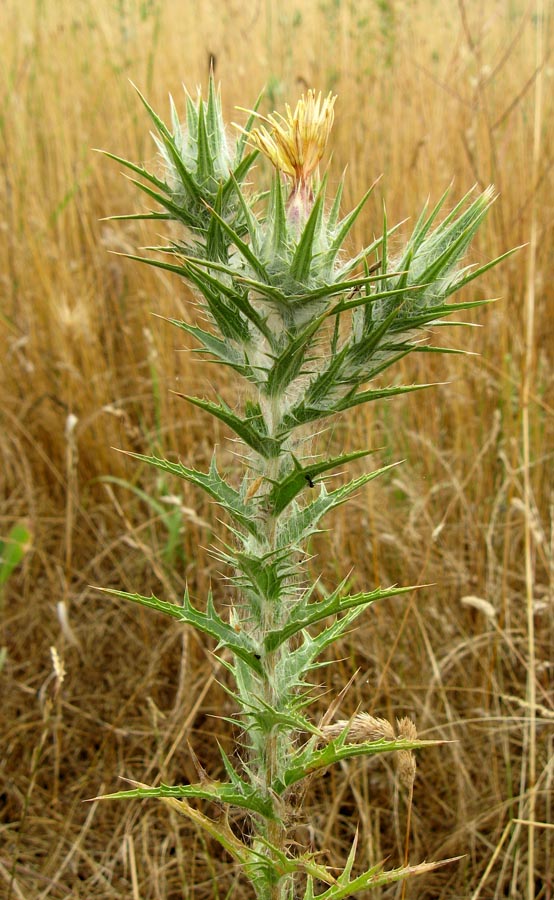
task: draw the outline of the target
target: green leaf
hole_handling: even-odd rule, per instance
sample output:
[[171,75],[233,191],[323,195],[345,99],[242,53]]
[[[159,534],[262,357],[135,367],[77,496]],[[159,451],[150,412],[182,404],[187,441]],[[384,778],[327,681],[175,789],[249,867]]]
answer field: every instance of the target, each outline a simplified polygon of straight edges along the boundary
[[247,698],[241,698],[240,702],[248,718],[255,722],[255,726],[264,734],[269,734],[275,729],[285,728],[293,731],[309,733],[321,738],[321,731],[304,716],[295,712],[286,712],[271,705],[259,696],[253,696],[250,703]]
[[12,526],[6,538],[0,541],[0,588],[3,588],[15,569],[21,562],[23,558],[30,548],[32,541],[32,536],[30,531],[24,522],[18,522]]
[[[188,275],[205,295],[206,286],[213,288],[215,296],[219,292],[227,298],[257,329],[268,340],[269,346],[274,346],[274,337],[263,318],[257,313],[248,300],[247,296],[232,288],[212,276],[209,272],[202,268],[199,261],[185,257]],[[222,267],[226,272],[230,271],[226,267]],[[217,267],[210,264],[211,269]]]
[[121,221],[144,220],[155,220],[172,221],[175,217],[167,213],[148,212],[148,213],[127,214],[110,216],[102,218],[100,221]]
[[295,466],[292,472],[282,481],[274,482],[269,497],[273,514],[277,516],[285,509],[298,493],[304,489],[311,488],[313,479],[326,472],[355,460],[362,458],[374,452],[373,450],[363,450],[337,456],[329,459],[309,464],[303,467],[293,458]]
[[219,404],[182,394],[178,392],[173,392],[179,396],[227,424],[234,432],[240,438],[257,453],[265,458],[269,459],[278,457],[281,451],[281,442],[273,438],[268,437],[252,424],[256,422],[262,417],[253,417],[249,419],[244,419],[236,415],[223,401]]
[[229,203],[229,196],[236,188],[237,184],[241,185],[246,176],[259,154],[259,151],[254,150],[243,158],[237,165],[230,176],[225,183],[223,189],[223,196],[225,203]]
[[[142,257],[123,253],[117,255],[174,273],[198,286],[202,293],[208,308],[223,336],[241,343],[249,343],[250,337],[247,324],[238,316],[234,310],[228,308],[221,299],[221,294],[225,295],[229,293],[226,288],[215,279],[211,279],[207,274],[195,268],[191,263],[187,262],[183,265],[179,265],[148,257]],[[238,295],[233,294],[233,300],[237,302]],[[209,287],[212,282],[214,286],[214,291]]]
[[381,246],[382,250],[381,259],[381,273],[383,277],[383,288],[386,288],[386,277],[388,274],[388,238],[389,234],[386,207],[383,200],[383,225],[382,242]]
[[330,235],[336,230],[338,219],[339,219],[340,209],[345,183],[345,176],[343,174],[337,188],[333,202],[327,218],[327,229]]
[[252,250],[240,237],[236,231],[221,217],[217,213],[214,209],[208,206],[208,209],[211,215],[217,218],[221,226],[237,249],[259,278],[260,276],[264,282],[268,282],[269,278],[266,269]]
[[[390,399],[390,397],[406,393],[422,390],[431,387],[436,386],[436,382],[418,385],[398,386],[360,392],[354,394],[338,402],[334,407],[334,411],[341,412],[359,405],[365,403],[383,399]],[[406,353],[402,353],[401,355],[406,355]],[[405,352],[411,352],[410,350]]]
[[257,116],[256,114],[264,95],[264,91],[261,91],[256,100],[251,110],[247,121],[243,129],[241,129],[241,134],[237,143],[237,158],[241,160],[248,139],[248,135],[252,128]]
[[[228,245],[223,231],[217,219],[213,215],[210,219],[206,235],[206,241],[205,254],[208,259],[218,260],[219,259],[225,260],[227,255],[227,249]],[[214,201],[214,208],[218,215],[222,216],[223,198],[223,192],[222,185],[219,185]]]
[[[198,112],[197,105],[185,87],[186,116],[187,126],[187,130],[191,141],[196,143],[198,136]],[[199,102],[201,99],[199,96]]]
[[382,236],[377,238],[370,244],[365,247],[357,254],[339,266],[336,272],[337,278],[343,278],[358,268],[360,264],[364,263],[371,254],[376,253],[386,239],[393,234],[404,224],[405,219],[390,228]]
[[[456,219],[456,217],[465,204],[469,197],[474,193],[476,185],[473,185],[466,193],[454,206],[444,219],[436,230],[439,231],[445,228]],[[471,211],[475,204],[481,204],[483,198],[487,191],[485,191],[472,202],[464,214],[465,215],[471,214]],[[443,196],[443,197],[448,194],[450,190],[450,185]],[[442,197],[436,206],[442,206]],[[490,196],[490,187],[488,190]]]
[[388,752],[394,752],[404,750],[412,750],[435,745],[441,741],[429,741],[419,740],[411,741],[403,739],[368,741],[356,743],[346,743],[346,735],[344,734],[329,742],[324,748],[314,750],[312,741],[293,756],[290,764],[285,771],[282,778],[273,785],[276,793],[281,794],[287,788],[317,771],[322,771],[342,760],[366,756],[373,756]]
[[168,318],[167,321],[192,335],[200,345],[197,352],[205,352],[211,354],[217,362],[231,367],[239,374],[249,380],[258,383],[260,379],[249,365],[244,353],[239,351],[229,340],[225,341],[204,330],[182,321]]
[[417,270],[417,280],[421,282],[434,283],[447,277],[456,265],[469,245],[476,231],[494,200],[491,189],[487,189],[456,219],[455,214],[463,202],[462,200],[450,214],[420,246],[414,259],[418,263]]
[[[132,171],[151,182],[157,188],[165,192],[169,195],[171,193],[169,185],[165,182],[159,179],[143,167],[107,151],[100,149],[95,150],[105,156],[121,164]],[[118,217],[109,217],[112,218],[120,218]]]
[[[415,293],[422,290],[427,285],[423,284],[404,285],[398,288],[380,291],[378,293],[358,296],[351,299],[339,301],[330,313],[330,315],[338,314],[351,309],[393,297],[398,297],[405,293]],[[368,279],[359,279],[359,281],[365,281]]]
[[394,587],[344,596],[340,596],[344,585],[344,581],[330,596],[320,601],[300,604],[294,609],[286,625],[281,628],[270,631],[264,639],[264,646],[267,652],[272,651],[294,635],[312,625],[322,621],[329,616],[344,613],[359,607],[366,607],[377,601],[406,593],[415,590],[414,586],[408,587]]
[[[440,198],[426,220],[425,217],[428,206],[428,200],[425,204],[415,225],[411,236],[408,243],[408,248],[413,249],[417,249],[421,244],[428,232],[433,222],[436,218],[446,199],[450,191],[450,185]],[[464,203],[463,199],[460,203]]]
[[261,537],[256,517],[257,511],[255,506],[244,501],[238,492],[221,477],[217,469],[215,453],[212,458],[208,474],[184,466],[180,463],[175,463],[168,460],[128,451],[122,451],[126,455],[145,463],[184,480],[200,488],[221,505],[235,521],[244,527],[256,538]]
[[[327,365],[323,367],[316,377],[312,379],[307,387],[301,400],[288,414],[296,419],[300,412],[304,412],[309,409],[320,409],[325,405],[326,397],[336,391],[337,384],[341,384],[341,373],[349,351],[349,346],[346,342],[342,349],[331,353],[327,360]],[[337,329],[339,326],[339,320],[337,316]]]
[[292,574],[292,567],[287,553],[273,551],[264,555],[247,553],[242,551],[235,551],[232,555],[227,557],[226,561],[231,565],[235,565],[239,573],[233,579],[234,583],[245,589],[250,589],[256,598],[255,602],[259,605],[260,598],[274,602],[281,598],[284,580]]
[[167,149],[183,185],[196,203],[202,202],[202,194],[192,175],[187,169],[176,145],[173,137],[164,123],[148,103],[138,88],[134,85],[136,91],[141,101],[152,119],[162,138],[164,145]]
[[478,225],[478,222],[471,222],[457,237],[457,238],[447,245],[445,249],[423,272],[418,278],[418,282],[422,285],[424,284],[431,285],[450,271],[457,262],[466,249]]
[[470,273],[454,283],[451,288],[447,292],[445,296],[449,296],[483,274],[527,245],[521,245],[506,252],[480,267],[470,272]]
[[290,266],[290,274],[293,279],[300,283],[304,283],[307,279],[310,273],[314,251],[314,239],[321,221],[324,193],[323,188],[321,188],[315,201],[312,209],[304,227]]
[[358,831],[357,829],[343,870],[337,879],[337,884],[343,885],[349,882],[355,859],[358,841]]
[[210,72],[208,84],[208,97],[206,105],[206,122],[208,139],[211,146],[211,155],[215,160],[219,157],[223,149],[221,141],[225,139],[225,126],[221,112],[221,103],[218,90],[216,88],[213,72]]
[[266,238],[263,250],[264,258],[269,259],[273,259],[277,258],[283,254],[283,249],[286,245],[287,231],[286,215],[282,182],[279,172],[275,172],[272,182],[269,200],[269,205],[266,226]]
[[[380,275],[372,275],[362,278],[339,280],[321,285],[316,288],[298,293],[285,293],[274,285],[260,282],[245,276],[237,275],[236,278],[254,290],[270,299],[280,303],[287,307],[294,306],[304,306],[312,304],[315,300],[332,297],[343,293],[353,294],[373,283],[381,280]],[[359,301],[352,304],[352,306],[363,305],[388,295],[379,294],[366,296]],[[338,314],[352,307],[348,305],[343,305],[339,302],[329,310],[329,315]]]
[[[250,245],[253,252],[257,259],[261,259],[261,249],[259,239],[260,228],[256,218],[252,210],[252,200],[247,200],[242,191],[238,183],[235,183],[235,193],[239,203],[240,208],[245,225],[246,231],[250,238]],[[233,178],[232,174],[230,177]]]
[[120,799],[147,799],[151,798],[160,799],[203,799],[248,809],[261,815],[267,819],[275,819],[276,815],[272,801],[269,797],[263,797],[260,792],[237,777],[232,783],[210,782],[196,784],[171,786],[162,784],[158,787],[138,787],[134,789],[103,795],[97,799],[107,800]]
[[268,373],[266,389],[268,396],[274,397],[283,393],[289,385],[299,374],[303,364],[306,360],[306,347],[320,328],[327,318],[327,313],[314,319],[298,336],[291,340],[281,354],[277,357]]
[[309,874],[303,900],[343,900],[347,898],[356,897],[363,892],[370,891],[401,881],[405,879],[430,872],[443,865],[456,861],[459,857],[451,859],[428,863],[426,862],[414,865],[403,866],[390,870],[384,870],[381,864],[377,864],[351,880],[340,876],[333,885],[317,895],[313,891],[313,878]]
[[359,216],[365,206],[375,187],[377,181],[375,181],[358,203],[355,208],[340,221],[335,235],[329,249],[325,254],[325,258],[324,266],[331,268],[345,240]]
[[202,183],[208,185],[213,189],[213,185],[215,177],[214,167],[206,123],[204,104],[200,99],[198,106],[198,128],[197,145],[198,149],[197,164],[197,169],[198,175]]
[[195,228],[197,220],[183,207],[178,205],[173,201],[154,191],[134,178],[128,179],[140,190],[145,193],[171,213],[174,218],[182,222],[188,227]]
[[104,593],[121,598],[157,611],[169,616],[181,622],[192,626],[216,639],[220,645],[229,649],[258,675],[262,675],[262,669],[255,645],[243,632],[237,632],[220,618],[215,609],[211,592],[208,596],[206,613],[201,612],[192,607],[187,588],[183,600],[183,606],[160,600],[153,595],[149,597],[114,589],[102,588],[96,588]]
[[413,331],[428,324],[449,324],[439,322],[439,317],[449,315],[463,309],[468,309],[477,308],[497,301],[494,298],[481,300],[470,301],[448,304],[441,304],[437,306],[430,306],[413,313],[406,314],[398,316],[390,329],[391,333],[400,332]]
[[400,303],[394,306],[390,312],[382,321],[377,323],[358,340],[352,339],[350,343],[345,345],[346,355],[344,369],[348,374],[344,376],[343,383],[358,383],[362,380],[366,381],[367,364],[375,353],[380,349],[379,345],[391,327],[400,312],[402,302],[400,297]]
[[197,286],[205,301],[205,306],[208,310],[223,338],[231,340],[244,347],[250,343],[251,337],[247,321],[237,310],[229,307],[223,298],[227,296],[227,292],[219,288],[214,282],[213,288],[206,278],[206,274],[189,265],[188,270],[188,279]]
[[278,529],[276,540],[278,547],[296,545],[314,531],[320,520],[326,513],[342,504],[356,491],[381,475],[396,467],[399,463],[394,463],[372,472],[364,474],[331,492],[326,491],[325,485],[321,482],[319,495],[316,500],[301,509],[297,509]]

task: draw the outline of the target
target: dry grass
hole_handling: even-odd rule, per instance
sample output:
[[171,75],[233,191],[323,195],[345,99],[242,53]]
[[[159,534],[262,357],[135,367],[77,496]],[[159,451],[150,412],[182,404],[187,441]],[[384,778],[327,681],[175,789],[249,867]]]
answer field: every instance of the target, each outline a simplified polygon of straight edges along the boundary
[[[182,353],[181,337],[147,314],[180,315],[188,298],[169,277],[141,270],[106,252],[153,242],[142,224],[107,224],[101,216],[136,210],[137,196],[115,166],[90,151],[99,146],[136,159],[153,159],[145,118],[127,82],[131,77],[163,111],[167,92],[205,82],[212,54],[230,120],[267,84],[270,109],[309,85],[338,92],[333,177],[349,162],[348,203],[381,172],[390,221],[416,213],[428,193],[436,200],[454,175],[457,197],[473,183],[495,183],[501,194],[474,251],[478,261],[532,238],[533,266],[526,249],[487,278],[487,290],[502,301],[475,315],[483,329],[449,331],[452,340],[480,354],[477,358],[410,359],[403,377],[452,383],[348,419],[324,437],[339,447],[383,446],[382,459],[408,458],[389,483],[377,483],[334,520],[333,531],[317,540],[324,582],[331,585],[353,565],[356,587],[398,582],[436,585],[372,611],[326,676],[335,694],[359,670],[339,712],[346,719],[359,707],[375,716],[414,718],[420,736],[455,741],[419,755],[409,851],[413,861],[465,854],[464,859],[417,882],[417,898],[551,898],[553,885],[553,488],[553,157],[554,138],[552,17],[542,22],[535,2],[452,0],[254,4],[133,0],[5,0],[1,38],[2,290],[1,535],[24,519],[33,533],[33,547],[4,589],[1,644],[7,648],[3,679],[0,894],[12,898],[160,898],[245,896],[244,884],[218,850],[157,804],[85,804],[81,801],[116,786],[119,774],[149,783],[195,779],[187,741],[212,775],[219,764],[215,737],[231,747],[227,725],[211,717],[231,709],[218,682],[224,675],[198,639],[144,612],[112,604],[87,587],[92,583],[178,596],[187,577],[193,596],[201,597],[217,570],[205,549],[217,514],[186,486],[162,482],[111,450],[156,448],[202,467],[215,441],[229,453],[224,431],[180,406],[167,390],[184,383],[190,392],[207,390],[215,374]],[[385,765],[351,763],[314,783],[301,836],[338,862],[344,841],[360,821],[360,861],[403,858],[406,802]],[[379,197],[359,225],[358,237],[380,227]],[[534,137],[536,78],[542,78],[542,104]],[[140,486],[159,502],[155,508],[133,489]],[[52,645],[66,670],[53,671]],[[107,474],[129,484],[102,481]]]

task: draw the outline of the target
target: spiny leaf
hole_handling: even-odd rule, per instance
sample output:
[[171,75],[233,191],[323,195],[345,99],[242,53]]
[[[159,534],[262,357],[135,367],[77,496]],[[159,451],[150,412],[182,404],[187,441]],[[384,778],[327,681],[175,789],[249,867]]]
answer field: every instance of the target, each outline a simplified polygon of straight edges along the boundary
[[245,420],[233,413],[227,405],[215,403],[175,392],[179,396],[227,424],[245,443],[265,458],[275,458],[280,454],[281,445],[279,441],[264,435],[251,424],[254,420]]
[[121,164],[132,171],[151,182],[157,188],[170,194],[170,189],[169,185],[152,174],[143,167],[107,151],[100,149],[95,150],[105,156]]
[[371,254],[376,253],[382,245],[383,239],[389,237],[393,234],[404,224],[405,220],[403,220],[386,231],[384,235],[374,239],[372,243],[362,248],[362,250],[339,266],[336,272],[337,278],[344,278],[357,269],[363,263],[364,263]]
[[[204,294],[207,286],[212,287],[216,296],[218,292],[225,296],[258,330],[268,341],[271,347],[274,343],[274,337],[263,318],[257,313],[248,300],[247,296],[243,294],[215,278],[201,266],[200,261],[184,256],[188,274]],[[218,269],[210,260],[210,268]],[[226,267],[222,267],[225,272],[231,271]],[[249,339],[248,332],[245,339]]]
[[223,197],[226,204],[229,200],[229,195],[234,191],[237,184],[241,184],[258,156],[260,151],[255,150],[240,160],[230,176],[225,183],[223,189]]
[[334,491],[328,492],[323,484],[320,485],[319,497],[305,507],[294,512],[278,530],[277,540],[277,546],[282,547],[289,545],[295,546],[313,532],[320,520],[326,513],[344,503],[355,491],[398,465],[397,462],[379,469],[362,475]]
[[277,257],[282,253],[285,244],[287,232],[286,216],[282,182],[280,174],[276,172],[272,181],[271,190],[269,200],[269,208],[266,226],[266,238],[263,250],[265,258],[269,259]]
[[[259,238],[259,224],[252,210],[252,201],[247,200],[242,191],[239,184],[235,182],[235,192],[245,224],[245,228],[250,238],[250,242],[253,253],[257,258],[261,258],[261,248]],[[233,174],[229,177],[233,178]]]
[[[237,145],[237,158],[242,160],[242,154],[247,143],[249,134],[257,117],[256,113],[260,105],[263,98],[264,92],[261,90],[251,110],[247,121],[244,128],[240,128],[241,133]],[[257,151],[255,151],[255,152],[257,156]]]
[[209,211],[211,215],[217,218],[221,226],[225,231],[234,245],[255,273],[265,282],[269,282],[268,274],[265,268],[256,255],[252,251],[248,244],[245,243],[234,229],[221,217],[216,213],[214,209],[208,206]]
[[126,214],[104,217],[99,221],[121,221],[144,220],[156,220],[171,221],[175,217],[167,213],[148,212],[146,213]]
[[247,809],[260,814],[267,819],[274,819],[276,815],[271,798],[261,796],[259,791],[253,788],[237,776],[233,783],[211,782],[196,784],[171,786],[162,784],[158,787],[138,787],[134,789],[107,794],[95,799],[147,799],[151,798],[160,799],[203,799],[232,805]]
[[195,227],[196,223],[196,219],[187,211],[185,207],[178,205],[168,198],[154,191],[134,178],[129,178],[132,183],[171,213],[174,218],[182,222],[188,227]]
[[350,877],[355,860],[359,833],[357,829],[343,870],[337,878],[337,884],[343,885],[349,883]]
[[268,374],[266,387],[267,395],[274,397],[284,392],[291,382],[298,376],[306,357],[306,347],[320,328],[328,315],[324,315],[316,318],[296,337],[288,343],[286,347],[274,362]]
[[196,203],[200,203],[202,199],[202,194],[199,187],[186,167],[176,145],[173,137],[164,123],[148,103],[138,88],[134,86],[141,101],[152,119],[162,138],[164,144],[167,149],[184,186]]
[[[206,257],[213,260],[226,259],[228,245],[223,231],[216,217],[212,216],[210,220],[206,235]],[[221,217],[223,210],[223,191],[222,186],[220,183],[214,201],[214,209]]]
[[368,741],[357,743],[345,743],[343,736],[331,741],[323,748],[314,750],[313,745],[309,745],[295,754],[280,780],[273,785],[277,793],[282,793],[284,789],[302,780],[314,772],[323,770],[334,764],[343,760],[364,756],[374,756],[383,753],[404,750],[412,750],[430,746],[436,746],[440,741],[427,741],[421,740],[409,741],[404,739]]
[[332,266],[345,240],[366,204],[374,189],[377,182],[377,179],[366,192],[354,209],[341,220],[329,249],[325,254],[325,266],[330,267]]
[[391,333],[411,331],[429,324],[435,324],[440,316],[450,315],[462,309],[468,309],[477,308],[497,301],[493,298],[488,299],[430,306],[421,310],[411,313],[400,314],[390,328]]
[[391,328],[392,324],[399,314],[401,309],[401,297],[399,302],[382,321],[377,323],[358,340],[353,340],[347,345],[347,350],[344,369],[349,374],[344,376],[344,382],[359,383],[359,379],[365,376],[367,369],[367,363],[378,350],[382,339]]
[[[365,403],[383,399],[390,399],[390,397],[406,393],[422,390],[431,387],[436,386],[436,382],[427,384],[415,385],[391,387],[373,390],[368,390],[356,393],[338,402],[334,407],[334,411],[341,412],[359,405]],[[402,356],[411,351],[411,349],[400,354]]]
[[[341,313],[348,310],[393,297],[398,297],[404,293],[415,293],[427,286],[427,282],[415,284],[405,285],[392,289],[376,292],[375,294],[363,295],[346,300],[341,300],[333,309],[331,314]],[[361,282],[366,279],[360,279]]]
[[246,715],[255,721],[257,727],[265,734],[269,734],[276,728],[285,727],[294,731],[308,733],[321,737],[321,731],[305,717],[295,712],[286,712],[271,705],[258,696],[253,696],[250,704],[245,697],[241,701],[241,705],[246,711]]
[[198,131],[197,144],[198,148],[197,165],[198,176],[203,183],[207,185],[213,185],[214,177],[214,169],[212,155],[206,124],[206,119],[203,100],[200,100],[198,106]]
[[167,321],[192,335],[200,345],[199,352],[205,352],[211,354],[218,362],[232,367],[237,373],[251,381],[257,383],[259,379],[254,371],[250,366],[244,352],[240,352],[229,340],[222,340],[211,333],[182,321],[168,318]]
[[367,456],[375,451],[369,450],[363,450],[347,454],[343,454],[329,459],[302,466],[295,461],[295,467],[283,481],[274,482],[269,497],[273,514],[278,515],[282,512],[300,491],[312,486],[311,482],[318,476],[337,467]]
[[336,229],[339,216],[341,203],[345,184],[344,172],[338,184],[333,202],[327,218],[327,229],[329,233],[333,233]]
[[221,619],[215,610],[211,593],[208,595],[207,610],[204,614],[193,607],[186,589],[182,606],[160,600],[153,595],[149,597],[114,589],[97,588],[103,592],[132,602],[163,613],[184,623],[193,626],[202,632],[208,634],[218,640],[219,644],[228,648],[248,665],[258,675],[262,675],[262,669],[255,647],[248,637],[242,632],[237,633],[232,627]]
[[353,595],[341,596],[341,586],[324,600],[298,606],[291,616],[287,624],[281,628],[269,631],[264,639],[264,646],[267,651],[274,650],[281,644],[299,632],[318,622],[322,621],[329,616],[344,613],[355,608],[368,606],[375,602],[415,590],[413,586],[407,587],[380,589],[369,592],[363,592]]
[[[326,398],[336,390],[336,386],[340,383],[342,370],[349,351],[349,344],[345,343],[341,350],[332,352],[327,359],[327,363],[316,376],[310,382],[300,402],[291,411],[290,415],[296,417],[301,409],[313,408],[317,409],[325,405]],[[338,328],[339,322],[338,316],[336,320]]]
[[487,271],[520,250],[527,245],[520,245],[502,254],[491,261],[472,271],[470,273],[454,283],[451,289],[446,293],[446,297],[459,290],[475,279],[479,277]]
[[487,210],[483,210],[481,215],[476,222],[471,222],[458,236],[455,240],[448,242],[444,251],[426,268],[418,279],[421,284],[432,284],[445,274],[448,273],[464,252],[477,228],[480,220],[484,215]]
[[371,891],[403,880],[407,878],[427,873],[447,864],[457,861],[461,856],[437,862],[423,863],[405,866],[390,870],[384,870],[381,864],[372,867],[351,880],[340,880],[340,875],[336,883],[321,893],[314,895],[313,890],[313,883],[308,882],[303,900],[345,900],[345,898],[355,897],[365,891]]
[[[428,206],[428,200],[425,204],[415,225],[411,236],[408,243],[408,248],[413,249],[418,249],[443,205],[450,191],[450,185],[440,198],[426,220],[425,217]],[[461,203],[465,202],[462,199]]]
[[262,556],[258,553],[252,554],[237,550],[229,562],[235,562],[239,573],[233,580],[244,587],[248,585],[259,598],[275,602],[280,597],[284,580],[290,573],[290,563],[284,569],[282,561],[288,557],[283,553],[279,554],[273,553]]
[[180,462],[176,463],[165,459],[122,450],[127,455],[131,457],[182,479],[199,487],[220,504],[229,514],[233,518],[247,529],[254,537],[260,537],[259,529],[256,518],[257,510],[252,504],[245,503],[238,492],[222,478],[218,471],[214,454],[211,461],[209,473],[205,473],[186,467]]
[[321,188],[309,216],[304,227],[290,266],[290,275],[296,281],[302,283],[306,281],[309,275],[312,263],[314,252],[314,240],[317,231],[317,227],[321,220],[323,200],[324,194]]

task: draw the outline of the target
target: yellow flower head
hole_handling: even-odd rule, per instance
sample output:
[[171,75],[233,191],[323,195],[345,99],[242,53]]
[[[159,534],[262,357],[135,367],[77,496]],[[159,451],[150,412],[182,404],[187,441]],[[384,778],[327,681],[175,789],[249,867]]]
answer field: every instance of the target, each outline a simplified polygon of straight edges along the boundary
[[315,90],[309,90],[307,96],[302,95],[293,113],[287,103],[285,116],[275,113],[267,117],[258,115],[269,127],[262,125],[249,133],[249,142],[267,156],[276,168],[292,179],[295,187],[307,184],[323,156],[334,118],[333,108],[336,98],[331,92],[324,100],[320,91],[316,98]]

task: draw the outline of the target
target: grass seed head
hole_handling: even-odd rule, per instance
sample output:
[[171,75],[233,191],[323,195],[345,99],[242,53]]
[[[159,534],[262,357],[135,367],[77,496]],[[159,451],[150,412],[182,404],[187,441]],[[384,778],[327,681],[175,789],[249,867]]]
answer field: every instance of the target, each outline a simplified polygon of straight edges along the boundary
[[[398,777],[402,786],[408,789],[412,787],[415,780],[416,770],[416,765],[415,754],[410,750],[400,750],[397,756]],[[417,729],[414,722],[407,716],[397,720],[397,736],[406,740],[413,741],[417,740],[418,736]]]

